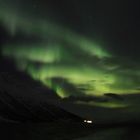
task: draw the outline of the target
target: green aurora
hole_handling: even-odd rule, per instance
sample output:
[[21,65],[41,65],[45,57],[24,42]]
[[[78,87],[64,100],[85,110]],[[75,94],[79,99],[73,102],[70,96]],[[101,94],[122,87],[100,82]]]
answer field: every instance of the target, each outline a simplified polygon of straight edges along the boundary
[[121,94],[138,93],[140,92],[140,88],[139,84],[140,80],[140,68],[138,64],[125,59],[119,56],[115,55],[104,46],[100,45],[100,41],[95,43],[93,39],[81,35],[66,27],[64,27],[59,24],[51,22],[51,20],[44,19],[31,17],[20,13],[12,9],[7,11],[3,8],[0,12],[0,20],[11,35],[13,39],[19,33],[21,33],[25,36],[36,36],[40,39],[30,42],[26,41],[22,42],[18,41],[12,41],[4,44],[2,50],[3,56],[7,57],[13,60],[20,71],[26,72],[34,79],[41,82],[48,87],[56,91],[56,92],[61,98],[72,96],[81,96],[85,95],[96,96],[102,95],[105,93],[114,93]]

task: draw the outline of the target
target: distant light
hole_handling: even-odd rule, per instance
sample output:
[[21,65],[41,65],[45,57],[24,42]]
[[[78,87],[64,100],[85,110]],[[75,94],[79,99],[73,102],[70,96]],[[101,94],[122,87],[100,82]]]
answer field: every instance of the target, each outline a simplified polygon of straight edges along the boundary
[[90,123],[91,125],[92,121],[93,120],[84,120],[85,123]]
[[92,123],[92,121],[90,120],[88,120],[87,123]]

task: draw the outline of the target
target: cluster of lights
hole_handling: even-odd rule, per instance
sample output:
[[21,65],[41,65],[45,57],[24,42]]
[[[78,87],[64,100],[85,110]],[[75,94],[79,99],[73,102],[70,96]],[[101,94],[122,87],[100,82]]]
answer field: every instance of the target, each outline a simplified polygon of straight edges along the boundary
[[85,123],[88,123],[92,124],[93,123],[92,120],[84,120]]

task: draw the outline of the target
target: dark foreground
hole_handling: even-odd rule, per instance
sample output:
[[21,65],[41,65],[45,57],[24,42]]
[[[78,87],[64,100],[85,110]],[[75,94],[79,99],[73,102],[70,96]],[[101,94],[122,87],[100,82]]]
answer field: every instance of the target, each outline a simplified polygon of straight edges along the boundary
[[72,123],[66,122],[52,122],[48,123],[43,123],[23,124],[12,124],[8,123],[2,124],[0,126],[1,132],[0,134],[2,139],[24,140],[140,140],[140,127],[137,126],[139,125],[113,125],[111,126],[103,125],[98,126],[94,125],[90,125],[82,123],[78,123],[70,122]]

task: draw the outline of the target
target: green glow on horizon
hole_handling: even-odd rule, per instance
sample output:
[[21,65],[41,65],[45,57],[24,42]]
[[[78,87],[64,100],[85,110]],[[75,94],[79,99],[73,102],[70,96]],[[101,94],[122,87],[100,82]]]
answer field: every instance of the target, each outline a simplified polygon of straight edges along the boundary
[[115,102],[112,101],[108,102],[97,102],[93,101],[87,102],[80,101],[76,101],[76,104],[83,104],[91,106],[94,106],[108,108],[125,108],[129,106],[129,104],[125,103],[117,102],[113,101]]

